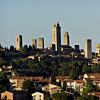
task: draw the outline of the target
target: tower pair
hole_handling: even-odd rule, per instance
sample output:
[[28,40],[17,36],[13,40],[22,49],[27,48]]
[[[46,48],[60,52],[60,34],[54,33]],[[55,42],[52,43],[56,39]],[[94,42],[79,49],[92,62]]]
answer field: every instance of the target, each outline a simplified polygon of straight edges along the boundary
[[[52,31],[52,46],[56,48],[54,49],[59,52],[60,50],[61,52],[61,27],[59,23],[59,21],[56,26],[54,23]],[[69,36],[68,32],[65,32],[64,37],[64,45],[69,45]]]

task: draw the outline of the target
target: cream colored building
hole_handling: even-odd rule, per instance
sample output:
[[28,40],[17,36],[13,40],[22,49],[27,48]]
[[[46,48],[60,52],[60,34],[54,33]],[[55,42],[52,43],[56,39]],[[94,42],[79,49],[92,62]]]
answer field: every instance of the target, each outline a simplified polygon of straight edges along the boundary
[[17,35],[16,38],[16,50],[20,50],[22,46],[22,35]]
[[65,32],[64,37],[64,45],[69,45],[69,36],[68,32]]
[[23,91],[6,91],[2,93],[1,94],[0,100],[31,100],[31,96],[29,92]]
[[[1,100],[4,100],[2,99],[6,100],[7,99],[8,100],[14,100],[13,97],[13,93],[11,92],[6,91],[2,93],[1,94]],[[3,98],[7,98],[5,99]]]
[[10,78],[10,82],[12,86],[13,89],[16,90],[22,90],[23,85],[22,85],[25,80],[24,78]]
[[89,59],[92,59],[92,40],[91,39],[87,39],[85,43],[85,51],[84,49],[85,53],[85,57]]
[[42,37],[43,38],[38,38],[38,48],[40,49],[44,49],[44,38]]
[[32,94],[32,100],[44,100],[44,94],[39,92],[36,92]]
[[12,86],[13,89],[16,90],[22,90],[23,88],[23,82],[27,80],[36,81],[44,80],[43,79],[43,77],[39,76],[35,77],[14,77],[10,78],[10,82]]
[[61,28],[58,22],[56,26],[54,23],[52,30],[52,43],[50,44],[55,45],[55,50],[57,51],[61,51]]
[[32,39],[32,47],[34,45],[36,49],[37,47],[37,39]]
[[42,87],[43,92],[44,91],[48,91],[50,94],[51,95],[55,93],[60,92],[62,91],[61,87],[57,86],[58,85],[49,84]]
[[96,46],[96,50],[97,56],[100,56],[100,44],[97,44]]

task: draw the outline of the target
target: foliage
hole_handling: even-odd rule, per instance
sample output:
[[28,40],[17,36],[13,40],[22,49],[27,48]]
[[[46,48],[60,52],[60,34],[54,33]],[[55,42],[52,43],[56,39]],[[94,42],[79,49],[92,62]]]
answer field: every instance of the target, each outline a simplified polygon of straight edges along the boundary
[[0,66],[7,65],[8,62],[4,59],[0,57]]
[[10,86],[10,84],[9,80],[3,72],[0,72],[0,93],[6,91],[4,90],[9,90]]
[[93,72],[96,73],[100,73],[100,64],[94,64],[92,67]]
[[21,48],[21,53],[23,54],[27,54],[29,52],[28,47],[27,45],[23,45],[25,46]]
[[96,97],[91,95],[83,95],[85,96],[78,97],[77,100],[100,100]]
[[64,92],[59,92],[61,93],[57,93],[53,94],[52,98],[54,99],[52,100],[69,100],[68,95]]
[[34,82],[30,80],[27,80],[23,82],[23,89],[29,91],[34,91]]
[[85,73],[91,73],[91,66],[83,66],[82,68],[82,72]]
[[90,92],[96,91],[97,89],[96,85],[93,84],[92,81],[88,80],[87,81],[85,88],[84,87],[82,95],[86,95]]
[[63,83],[63,90],[66,91],[66,87],[67,85],[65,81]]
[[78,79],[79,77],[79,71],[80,73],[79,68],[79,67],[77,63],[74,63],[74,64],[70,72],[69,77],[72,79]]
[[15,51],[15,49],[13,45],[10,46],[10,50],[11,52]]

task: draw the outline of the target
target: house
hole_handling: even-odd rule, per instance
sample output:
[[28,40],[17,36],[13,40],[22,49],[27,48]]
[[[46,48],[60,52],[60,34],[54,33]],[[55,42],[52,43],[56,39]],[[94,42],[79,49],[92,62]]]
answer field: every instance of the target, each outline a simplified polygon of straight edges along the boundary
[[90,78],[88,79],[96,78],[94,79],[100,78],[100,73],[95,73],[93,74],[84,74],[84,78]]
[[63,86],[63,83],[64,81],[69,79],[69,76],[57,76],[55,77],[56,81],[56,84],[60,86]]
[[69,78],[69,76],[56,76],[55,79],[56,77],[56,82],[61,82],[65,80],[68,80]]
[[100,92],[91,92],[89,93],[88,94],[88,95],[92,95],[97,97],[98,99],[99,100],[100,100]]
[[71,88],[74,89],[74,80],[71,79],[65,80],[61,83],[63,88],[63,83],[66,82],[66,86],[67,88]]
[[[100,64],[100,57],[97,57],[92,59],[92,63],[96,64]],[[99,53],[99,55],[100,55],[100,54]]]
[[100,96],[100,92],[93,92],[92,94],[97,97],[99,98],[99,100],[100,100]]
[[32,100],[44,100],[44,94],[39,92],[34,92],[36,93],[32,93]]
[[42,87],[43,92],[44,91],[48,91],[50,94],[51,95],[55,93],[60,92],[62,91],[61,87],[57,86],[58,85],[49,84]]
[[93,74],[84,74],[84,80],[90,79],[93,83],[93,84],[98,86],[100,90],[100,73],[95,73]]
[[6,91],[2,93],[1,94],[1,100],[3,99],[6,100],[31,100],[32,96],[31,97],[30,93],[23,91]]
[[85,81],[83,80],[74,80],[74,89],[80,93],[81,92],[82,92],[85,85]]
[[36,76],[33,77],[14,77],[10,78],[10,82],[12,86],[13,89],[16,90],[22,90],[23,84],[24,81],[28,80],[35,81],[33,82],[43,80],[43,77],[41,76],[34,77]]

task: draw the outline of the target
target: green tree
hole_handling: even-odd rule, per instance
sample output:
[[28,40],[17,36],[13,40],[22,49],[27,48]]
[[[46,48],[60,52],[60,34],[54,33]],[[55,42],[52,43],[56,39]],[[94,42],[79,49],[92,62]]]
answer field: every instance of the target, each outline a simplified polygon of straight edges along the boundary
[[63,83],[63,90],[66,91],[66,89],[67,85],[65,81]]
[[52,98],[54,99],[52,100],[69,100],[68,95],[64,92],[59,92],[61,93],[57,93],[53,94]]
[[93,72],[98,73],[100,73],[100,64],[96,64],[92,66],[92,68]]
[[4,59],[1,57],[0,58],[0,66],[7,65],[8,62]]
[[80,69],[80,67],[77,62],[73,62],[70,64],[71,68],[70,70],[69,77],[72,79],[79,79]]
[[29,80],[27,80],[23,82],[23,89],[29,91],[34,91],[34,82]]
[[10,84],[9,80],[3,72],[0,72],[0,93],[6,91],[4,90],[9,90],[10,88]]
[[79,75],[75,70],[71,70],[69,76],[70,78],[74,80],[79,78]]
[[83,66],[82,69],[82,73],[91,73],[91,68],[93,67],[89,66]]
[[13,45],[10,46],[10,50],[11,52],[15,51],[15,49]]
[[98,100],[100,99],[95,96],[89,95],[83,95],[85,96],[78,97],[77,100]]
[[29,50],[27,45],[23,45],[25,46],[21,48],[21,52],[22,54],[26,54],[30,51]]
[[91,80],[87,80],[86,85],[83,90],[82,95],[86,95],[90,92],[98,91],[97,90],[97,86],[93,84]]

